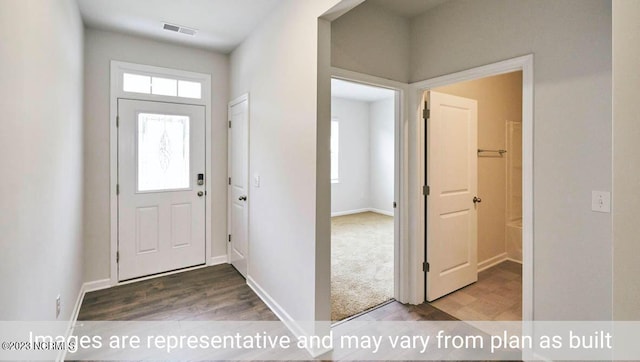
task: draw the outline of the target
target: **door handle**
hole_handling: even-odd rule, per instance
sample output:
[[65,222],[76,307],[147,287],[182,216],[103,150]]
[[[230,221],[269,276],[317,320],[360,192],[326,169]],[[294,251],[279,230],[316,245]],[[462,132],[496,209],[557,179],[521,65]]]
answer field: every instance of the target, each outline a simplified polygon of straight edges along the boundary
[[481,203],[482,201],[482,199],[476,196],[474,196],[473,201],[474,204]]
[[245,195],[241,196],[240,196],[238,200],[241,201],[245,201],[247,200],[247,196]]
[[200,198],[201,197],[204,195],[204,192],[202,191],[198,191],[197,194]]

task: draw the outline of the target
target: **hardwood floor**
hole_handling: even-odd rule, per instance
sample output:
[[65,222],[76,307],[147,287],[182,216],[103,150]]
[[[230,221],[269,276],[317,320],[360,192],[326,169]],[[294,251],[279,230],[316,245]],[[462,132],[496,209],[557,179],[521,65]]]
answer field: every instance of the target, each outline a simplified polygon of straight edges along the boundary
[[[278,321],[277,317],[247,285],[244,279],[234,268],[227,264],[223,264],[128,284],[88,293],[84,297],[79,314],[78,321],[224,321]],[[456,318],[426,303],[419,305],[407,305],[394,301],[342,323],[341,326],[347,326],[350,321],[450,321]]]
[[223,264],[123,285],[108,289],[87,293],[83,300],[78,319],[84,321],[125,321],[189,320],[198,321],[244,320],[269,321],[278,321],[276,316],[246,284],[244,279],[231,265]]
[[[223,264],[123,285],[112,288],[87,293],[84,297],[78,317],[78,321],[147,321],[170,320],[215,321],[226,320],[278,321],[278,319],[264,303],[247,285],[243,277],[230,265]],[[352,319],[366,321],[379,320],[383,321],[456,320],[452,316],[426,303],[419,305],[405,305],[395,301]]]

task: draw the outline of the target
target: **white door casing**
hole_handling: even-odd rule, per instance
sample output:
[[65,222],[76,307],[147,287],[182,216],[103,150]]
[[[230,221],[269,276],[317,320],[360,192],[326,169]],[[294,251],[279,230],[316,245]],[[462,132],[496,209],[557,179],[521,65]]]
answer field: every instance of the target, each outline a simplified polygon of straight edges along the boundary
[[228,253],[229,261],[245,278],[247,274],[249,243],[248,221],[249,215],[249,189],[248,185],[249,161],[249,100],[248,95],[244,95],[229,103],[228,109],[229,125],[228,136],[229,144],[228,148],[229,160],[228,213],[228,222],[229,238]]
[[477,281],[477,208],[482,205],[473,201],[477,194],[477,101],[460,97],[430,91],[425,95],[431,112],[427,123],[427,177],[430,190],[427,200],[427,241],[426,250],[429,267],[427,274],[426,296],[427,301],[431,301],[465,286]]
[[118,99],[118,250],[119,256],[118,281],[125,280],[202,264],[206,263],[205,242],[205,210],[206,188],[204,182],[198,184],[199,174],[205,175],[205,106],[149,101]]

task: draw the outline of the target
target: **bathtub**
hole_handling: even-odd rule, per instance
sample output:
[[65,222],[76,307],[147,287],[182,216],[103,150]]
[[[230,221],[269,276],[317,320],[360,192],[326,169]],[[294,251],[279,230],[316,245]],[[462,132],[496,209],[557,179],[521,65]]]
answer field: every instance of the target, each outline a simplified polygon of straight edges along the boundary
[[507,254],[508,258],[521,263],[522,261],[522,219],[518,219],[507,223],[506,228],[506,238]]

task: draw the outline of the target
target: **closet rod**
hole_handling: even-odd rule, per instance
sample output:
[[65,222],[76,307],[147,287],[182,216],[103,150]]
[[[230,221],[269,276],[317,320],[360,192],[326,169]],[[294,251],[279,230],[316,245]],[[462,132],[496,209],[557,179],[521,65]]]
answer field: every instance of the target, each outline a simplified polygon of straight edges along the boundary
[[482,149],[478,149],[477,153],[491,152],[498,153],[502,156],[505,153],[507,153],[507,150],[502,149],[498,150]]

